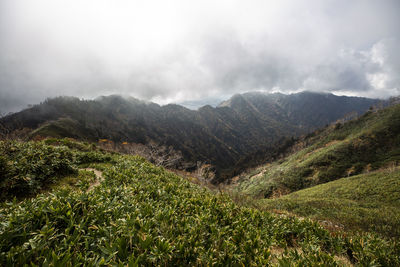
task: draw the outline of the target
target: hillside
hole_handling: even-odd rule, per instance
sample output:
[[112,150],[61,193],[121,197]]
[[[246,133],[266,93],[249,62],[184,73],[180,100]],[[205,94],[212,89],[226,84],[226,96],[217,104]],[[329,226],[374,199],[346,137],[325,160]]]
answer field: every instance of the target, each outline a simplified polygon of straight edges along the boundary
[[[154,265],[168,266],[175,265],[212,265],[225,266],[240,265],[251,266],[256,265],[305,266],[372,265],[395,266],[400,264],[400,251],[396,241],[387,241],[372,235],[331,234],[316,223],[306,220],[275,216],[267,212],[237,206],[228,197],[197,186],[161,168],[156,167],[140,157],[105,153],[95,146],[66,140],[49,139],[39,142],[1,142],[0,158],[1,182],[2,189],[21,187],[31,189],[28,199],[19,191],[19,200],[2,202],[0,206],[0,265],[4,266],[25,264],[42,266],[111,265],[125,266]],[[95,182],[95,175],[87,167],[93,168],[102,173],[103,180]],[[53,185],[38,191],[38,186]]]
[[124,142],[135,144],[145,144],[154,143],[161,146],[171,147],[176,151],[182,154],[184,161],[174,168],[195,169],[199,162],[211,164],[215,167],[217,175],[213,182],[219,182],[231,177],[244,168],[260,163],[273,156],[286,146],[289,138],[303,134],[332,122],[352,112],[362,114],[372,105],[377,104],[379,100],[353,97],[341,97],[330,94],[304,92],[290,95],[275,94],[251,93],[236,95],[216,108],[205,106],[195,111],[176,105],[161,106],[128,97],[115,96],[101,97],[95,100],[82,100],[71,97],[61,97],[47,100],[40,104],[12,115],[0,119],[0,132],[4,135],[26,135],[30,138],[49,136],[58,138],[69,137],[84,141],[95,142],[101,139],[107,139],[120,144]]
[[282,212],[285,211],[316,220],[327,220],[335,224],[342,224],[347,231],[352,230],[374,232],[390,237],[400,238],[400,169],[394,169],[392,170],[388,169],[341,179],[302,190],[274,199],[267,199],[260,201],[260,205],[264,208]]
[[229,100],[221,103],[219,107],[229,107],[239,112],[245,109],[249,110],[253,113],[259,113],[274,118],[275,121],[289,125],[293,125],[302,130],[303,133],[315,130],[317,128],[324,126],[344,117],[350,117],[363,114],[370,107],[380,102],[375,99],[370,99],[359,97],[338,96],[326,93],[315,93],[306,91],[298,93],[287,95],[279,93],[269,94],[265,94],[256,92],[252,92],[234,96]]
[[398,164],[400,159],[400,105],[395,105],[382,110],[370,111],[358,119],[344,123],[338,123],[325,128],[307,136],[292,147],[292,153],[278,161],[260,167],[249,173],[244,174],[238,177],[239,181],[236,190],[255,197],[275,197],[305,188],[337,179],[371,171]]

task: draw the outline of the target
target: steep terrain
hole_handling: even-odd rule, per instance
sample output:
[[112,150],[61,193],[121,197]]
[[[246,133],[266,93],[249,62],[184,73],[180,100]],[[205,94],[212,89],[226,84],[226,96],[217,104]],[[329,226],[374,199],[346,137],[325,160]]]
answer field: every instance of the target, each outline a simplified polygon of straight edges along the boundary
[[292,152],[282,159],[259,167],[236,178],[238,183],[232,187],[236,195],[250,197],[246,201],[260,208],[280,213],[294,214],[323,221],[329,226],[343,228],[349,231],[364,231],[378,233],[383,236],[399,238],[400,212],[400,172],[398,168],[400,161],[400,105],[398,104],[381,110],[369,111],[360,118],[344,123],[338,123],[317,131],[301,139],[291,148]]
[[288,95],[279,93],[269,94],[265,94],[254,92],[234,96],[229,100],[224,102],[219,105],[221,108],[227,106],[242,114],[251,113],[256,114],[258,113],[257,117],[266,118],[277,123],[292,126],[302,130],[302,133],[307,132],[328,124],[332,122],[346,117],[350,118],[363,113],[370,107],[378,103],[377,99],[370,99],[358,97],[337,96],[332,94],[324,93],[315,93],[306,91],[304,92]]
[[280,151],[280,146],[285,147],[288,138],[303,134],[343,117],[350,112],[362,113],[379,101],[372,99],[349,97],[341,97],[330,94],[304,92],[290,95],[275,94],[251,93],[236,95],[216,108],[205,106],[195,111],[176,105],[160,106],[156,104],[144,102],[130,97],[126,98],[118,96],[101,97],[92,101],[81,100],[70,97],[61,97],[47,100],[41,104],[1,119],[0,124],[2,134],[19,133],[28,133],[31,139],[35,136],[70,137],[80,140],[95,142],[101,139],[107,139],[119,143],[138,143],[147,144],[151,142],[173,148],[181,153],[186,162],[176,168],[195,168],[198,163],[208,163],[216,167],[217,175],[214,182],[222,181],[232,176],[245,167],[251,166],[272,156]]
[[[161,168],[156,167],[139,157],[105,153],[92,145],[63,140],[48,139],[40,142],[1,142],[0,163],[2,189],[17,188],[29,188],[29,198],[24,198],[23,192],[17,190],[9,193],[19,195],[19,200],[8,201],[12,196],[0,204],[0,266],[22,265],[55,266],[97,265],[102,266],[206,266],[210,265],[225,266],[264,266],[273,264],[283,266],[334,266],[358,264],[362,266],[371,265],[396,266],[400,264],[400,250],[396,241],[388,241],[372,235],[362,235],[332,234],[314,222],[287,217],[275,216],[267,212],[237,206],[228,197],[197,186]],[[102,171],[102,180],[94,187],[96,176],[86,168],[92,168]],[[46,183],[53,186],[39,191]]]
[[398,163],[400,159],[400,105],[395,105],[382,110],[370,111],[359,118],[345,123],[338,123],[325,128],[305,137],[292,147],[293,153],[280,160],[254,170],[250,173],[241,175],[237,190],[258,197],[267,197],[276,196],[334,180],[340,178],[367,172]]

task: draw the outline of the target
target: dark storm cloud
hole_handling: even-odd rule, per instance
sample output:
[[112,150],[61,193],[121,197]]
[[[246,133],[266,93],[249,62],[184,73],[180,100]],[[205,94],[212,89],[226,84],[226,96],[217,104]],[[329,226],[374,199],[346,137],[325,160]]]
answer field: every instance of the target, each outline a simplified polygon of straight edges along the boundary
[[346,1],[342,0],[312,1],[190,1],[176,0],[166,3],[159,1],[121,1],[94,0],[76,1],[48,0],[2,0],[0,4],[0,113],[18,110],[31,103],[37,103],[48,97],[60,95],[71,95],[86,98],[118,93],[163,103],[227,97],[231,94],[254,90],[291,92],[303,90],[321,91],[375,97],[386,97],[400,94],[400,52],[400,32],[398,28],[400,1]]

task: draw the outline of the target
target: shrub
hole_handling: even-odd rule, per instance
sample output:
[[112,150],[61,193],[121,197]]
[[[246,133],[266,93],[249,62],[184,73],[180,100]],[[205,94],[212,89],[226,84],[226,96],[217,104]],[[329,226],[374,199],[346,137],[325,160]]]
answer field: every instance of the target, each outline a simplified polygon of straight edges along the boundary
[[310,184],[309,183],[305,178],[312,174],[312,169],[305,167],[297,167],[292,169],[289,173],[285,174],[284,178],[283,178],[281,183],[286,187],[292,191],[296,191],[308,186]]
[[3,198],[10,196],[20,196],[35,193],[58,176],[73,174],[77,171],[74,163],[74,153],[65,147],[57,147],[46,145],[42,142],[33,142],[21,143],[8,141],[0,143],[1,152],[0,159],[0,170],[2,179],[0,189]]
[[76,155],[76,159],[75,159],[77,164],[97,163],[103,162],[107,162],[111,161],[112,157],[110,155],[99,152],[93,151],[89,151],[91,152],[77,152]]
[[1,155],[0,156],[0,184],[9,174],[9,168],[7,160],[5,156]]
[[[282,217],[274,216],[269,213],[236,205],[225,194],[216,194],[192,184],[162,168],[158,168],[139,157],[122,156],[115,157],[116,165],[104,164],[103,176],[105,180],[93,190],[87,191],[88,183],[80,184],[81,190],[61,190],[16,202],[4,204],[0,208],[0,266],[22,266],[26,265],[39,266],[79,266],[84,265],[135,266],[266,266],[274,263],[290,266],[334,266],[339,264],[334,256],[342,256],[349,250],[354,261],[363,265],[373,263],[377,265],[392,266],[399,266],[399,250],[396,243],[368,237],[348,238],[344,236],[332,235],[315,222],[286,216]],[[83,173],[86,181],[90,181],[90,173]],[[298,169],[299,174],[310,172],[306,169]],[[279,248],[282,252],[275,253],[273,248]],[[28,148],[36,144],[29,142]]]

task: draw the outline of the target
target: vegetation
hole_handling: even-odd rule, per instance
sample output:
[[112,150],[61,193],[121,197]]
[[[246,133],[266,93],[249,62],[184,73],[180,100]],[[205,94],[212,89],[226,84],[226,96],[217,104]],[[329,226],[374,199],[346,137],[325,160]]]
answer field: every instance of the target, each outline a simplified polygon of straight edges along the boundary
[[39,137],[47,137],[60,138],[67,137],[76,139],[81,140],[89,140],[94,141],[94,139],[89,137],[91,135],[91,131],[83,126],[77,121],[73,120],[69,118],[60,118],[54,121],[50,121],[46,122],[35,129],[29,133],[28,138],[33,139]]
[[342,178],[391,166],[396,166],[400,161],[400,104],[381,110],[367,113],[360,118],[346,123],[337,123],[304,138],[293,147],[298,149],[285,158],[259,168],[248,174],[242,175],[236,190],[252,196],[266,198],[275,197],[319,184]]
[[343,227],[347,231],[354,231],[375,232],[390,238],[400,238],[400,169],[392,170],[377,171],[369,174],[364,174],[341,179],[295,192],[285,196],[275,199],[269,199],[261,200],[259,204],[264,208],[281,212],[285,211],[316,220],[322,221],[326,220],[330,222],[328,226],[334,225]]
[[111,156],[94,150],[96,148],[90,145],[74,142],[67,139],[61,140],[50,139],[40,142],[0,141],[0,187],[1,199],[6,199],[15,196],[19,197],[33,195],[39,192],[45,187],[55,182],[66,175],[77,174],[78,169],[78,165],[86,163],[97,162],[107,162],[111,160]]
[[[332,234],[314,222],[290,217],[279,217],[266,212],[236,205],[226,195],[213,193],[150,163],[139,157],[104,154],[100,151],[96,151],[102,158],[89,156],[83,161],[76,160],[78,154],[94,153],[87,145],[71,142],[69,147],[59,144],[65,141],[51,140],[52,145],[45,142],[10,143],[9,146],[18,148],[19,158],[33,149],[40,155],[46,151],[64,151],[71,168],[78,168],[80,163],[102,170],[104,179],[98,186],[89,190],[88,184],[93,180],[93,175],[86,171],[79,171],[76,182],[71,182],[71,174],[59,180],[61,184],[49,192],[19,201],[3,202],[0,209],[0,266],[34,265],[49,266],[102,265],[136,266],[141,265],[216,265],[220,266],[241,265],[258,265],[335,266],[348,264],[392,266],[400,265],[400,246],[394,241],[387,241],[372,235],[347,236],[343,234]],[[2,172],[8,173],[8,161],[3,159]],[[13,174],[18,175],[22,168],[16,168]],[[53,161],[49,160],[47,165],[43,163],[41,168],[51,165]],[[64,168],[54,168],[54,175]],[[108,163],[98,163],[106,158]],[[27,161],[26,166],[35,162]]]
[[382,110],[371,110],[361,117],[345,123],[337,123],[304,137],[292,147],[292,153],[281,159],[253,170],[239,177],[238,182],[233,189],[234,199],[246,206],[253,206],[263,210],[268,210],[286,216],[297,216],[309,218],[320,222],[329,229],[335,231],[374,233],[386,238],[400,240],[400,171],[397,167],[400,161],[400,105],[395,105]]
[[175,155],[182,155],[184,162],[173,168],[191,170],[197,168],[197,163],[211,164],[215,169],[214,183],[222,182],[237,174],[245,168],[254,166],[275,157],[276,143],[280,143],[282,150],[285,146],[285,139],[302,134],[336,120],[353,110],[361,114],[378,101],[374,99],[347,97],[341,97],[329,94],[303,93],[290,95],[251,93],[235,96],[217,108],[206,106],[196,111],[177,105],[160,106],[153,103],[147,103],[130,97],[110,96],[88,101],[72,97],[60,97],[49,99],[38,105],[0,119],[0,137],[24,137],[32,140],[48,137],[62,138],[69,137],[84,141],[96,142],[102,139],[110,140],[115,144],[127,143],[136,145],[141,144],[149,146],[150,151],[152,143],[168,149],[172,147]]

